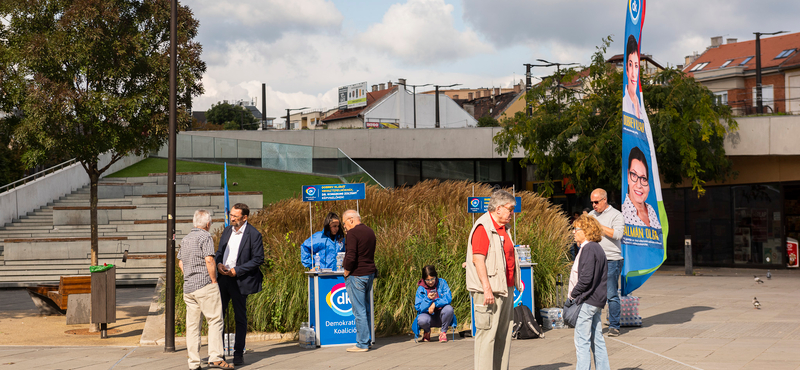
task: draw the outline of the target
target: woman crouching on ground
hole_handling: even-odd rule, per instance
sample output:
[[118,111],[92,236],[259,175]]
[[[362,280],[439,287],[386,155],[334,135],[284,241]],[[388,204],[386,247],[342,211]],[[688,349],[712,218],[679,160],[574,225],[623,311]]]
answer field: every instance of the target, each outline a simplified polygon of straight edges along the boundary
[[448,283],[443,279],[439,279],[434,266],[428,265],[422,269],[422,279],[418,282],[418,286],[415,299],[415,307],[418,313],[417,320],[419,326],[424,332],[422,342],[430,341],[431,325],[441,326],[439,338],[439,342],[447,342],[447,334],[448,329],[452,323],[454,315],[453,307],[451,306],[452,296]]

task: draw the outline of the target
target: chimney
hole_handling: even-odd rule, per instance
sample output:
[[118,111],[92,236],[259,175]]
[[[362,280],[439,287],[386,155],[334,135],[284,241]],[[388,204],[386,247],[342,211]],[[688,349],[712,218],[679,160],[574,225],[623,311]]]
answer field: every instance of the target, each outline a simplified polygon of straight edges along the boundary
[[487,97],[491,96],[491,89],[485,89],[483,92],[482,96]]
[[728,38],[726,43],[728,44],[732,44],[737,42],[738,41],[737,38]]
[[380,83],[379,86],[379,91],[385,90],[385,85],[384,83]]
[[676,69],[681,70],[683,69],[684,65],[678,64],[677,66],[676,64]]
[[378,91],[378,85],[372,85],[372,92],[374,92]]
[[387,85],[390,90],[393,86],[393,84],[390,80],[387,84]]
[[480,90],[476,90],[475,93],[475,97],[476,99],[481,97],[481,92]]
[[521,86],[520,84],[516,84],[515,86],[514,84],[514,92],[516,93],[520,93],[521,91]]
[[473,94],[474,96],[473,92],[469,92],[468,94],[468,98],[469,100],[473,100]]
[[500,93],[501,89],[499,88],[495,88],[495,96],[500,95]]
[[714,48],[719,46],[722,45],[723,36],[715,36],[715,37],[711,37],[711,48]]
[[405,86],[406,84],[406,79],[402,78],[399,78],[398,81],[399,84]]

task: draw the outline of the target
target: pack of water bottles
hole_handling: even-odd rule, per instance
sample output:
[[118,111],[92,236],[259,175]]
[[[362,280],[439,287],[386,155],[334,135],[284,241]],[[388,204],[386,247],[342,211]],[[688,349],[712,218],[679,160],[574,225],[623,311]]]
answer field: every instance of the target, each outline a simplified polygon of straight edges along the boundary
[[528,264],[532,263],[531,250],[529,245],[516,245],[515,248],[521,264]]
[[546,308],[539,309],[543,320],[542,325],[544,330],[559,329],[565,329],[567,327],[563,319],[563,307],[566,294],[564,290],[565,289],[561,274],[558,274],[556,280],[556,307]]
[[563,319],[563,309],[554,307],[552,308],[544,308],[540,309],[540,313],[542,317],[543,322],[542,328],[545,330],[558,329],[562,329],[566,328]]
[[642,319],[638,312],[639,304],[639,297],[628,295],[630,296],[620,296],[620,326],[628,327],[633,326],[642,326]]

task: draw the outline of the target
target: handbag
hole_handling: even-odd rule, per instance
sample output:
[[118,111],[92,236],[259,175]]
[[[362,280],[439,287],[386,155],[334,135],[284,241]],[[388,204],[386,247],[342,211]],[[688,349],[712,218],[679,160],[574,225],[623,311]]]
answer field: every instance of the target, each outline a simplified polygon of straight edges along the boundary
[[575,328],[583,303],[577,304],[574,299],[570,298],[564,303],[563,314],[563,319],[565,324],[571,328]]

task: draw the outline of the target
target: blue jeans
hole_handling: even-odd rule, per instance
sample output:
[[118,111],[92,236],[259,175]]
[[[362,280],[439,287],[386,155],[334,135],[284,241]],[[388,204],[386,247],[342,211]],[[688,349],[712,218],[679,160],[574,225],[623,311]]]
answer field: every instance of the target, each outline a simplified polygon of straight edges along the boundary
[[607,287],[608,313],[609,327],[611,328],[620,329],[620,310],[621,312],[620,298],[618,292],[619,279],[623,265],[623,260],[617,260],[615,261],[607,261]]
[[356,331],[356,346],[363,349],[369,348],[371,333],[369,322],[370,318],[370,294],[372,287],[374,278],[374,274],[363,276],[348,276],[345,280],[346,290],[352,306],[352,310],[355,317]]
[[581,308],[574,332],[574,340],[577,358],[576,370],[591,370],[591,355],[593,352],[595,367],[596,370],[610,370],[610,366],[604,338],[602,334],[601,315],[601,308],[584,303]]

